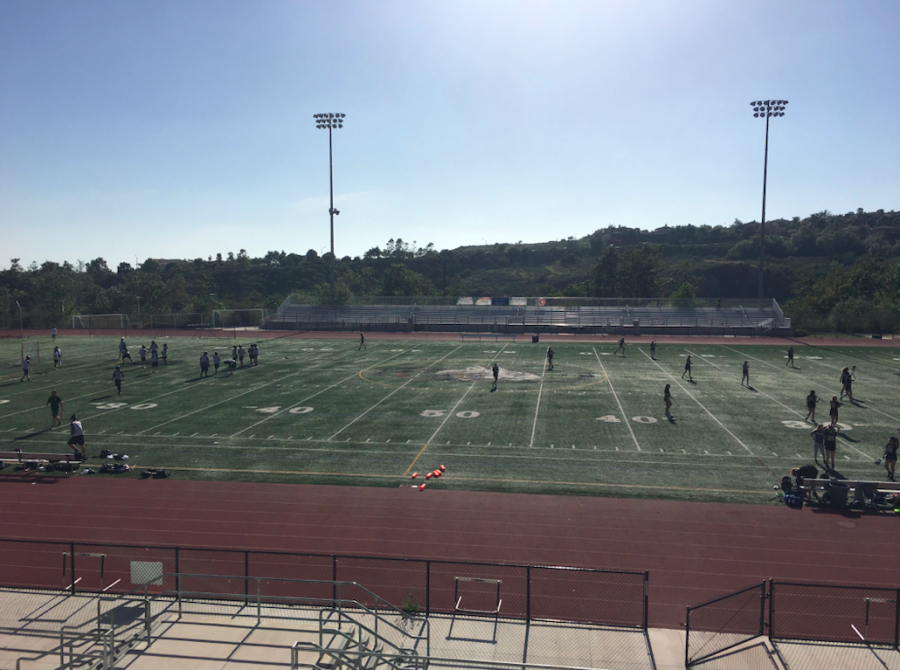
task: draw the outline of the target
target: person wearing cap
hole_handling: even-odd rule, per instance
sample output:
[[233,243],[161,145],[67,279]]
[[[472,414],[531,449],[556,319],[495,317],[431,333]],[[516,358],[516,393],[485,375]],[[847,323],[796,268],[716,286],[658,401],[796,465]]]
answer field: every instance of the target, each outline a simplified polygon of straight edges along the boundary
[[117,389],[118,395],[121,395],[122,389],[122,383],[125,377],[124,373],[119,365],[117,365],[112,375],[113,380]]
[[208,354],[205,350],[200,358],[200,368],[201,370],[200,377],[208,377],[209,362],[209,358]]
[[23,375],[19,382],[30,381],[30,367],[31,369],[30,355],[28,355],[23,359],[22,364]]

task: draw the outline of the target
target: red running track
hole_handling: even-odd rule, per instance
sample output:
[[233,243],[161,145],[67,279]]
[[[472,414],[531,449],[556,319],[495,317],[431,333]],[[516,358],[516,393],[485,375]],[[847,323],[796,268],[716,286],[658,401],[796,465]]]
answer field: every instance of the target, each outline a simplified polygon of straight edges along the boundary
[[772,506],[696,503],[604,498],[380,488],[158,480],[137,481],[79,477],[33,479],[26,475],[0,475],[0,537],[65,541],[287,551],[540,564],[650,571],[650,626],[678,627],[687,607],[770,578],[872,586],[899,586],[894,560],[900,547],[897,515],[864,515]]

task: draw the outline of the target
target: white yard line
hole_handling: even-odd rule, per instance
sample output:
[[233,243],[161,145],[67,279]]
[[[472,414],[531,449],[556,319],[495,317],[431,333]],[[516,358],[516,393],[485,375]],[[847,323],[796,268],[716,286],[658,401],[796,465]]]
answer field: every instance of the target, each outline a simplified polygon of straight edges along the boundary
[[[103,387],[78,396],[63,398],[63,402],[71,402],[93,395],[106,392],[112,394],[112,390],[106,384]],[[0,420],[13,416],[33,411],[46,410],[46,404],[25,409],[0,416]],[[133,382],[134,383],[148,382],[150,379]],[[147,401],[143,400],[133,404],[139,404]],[[111,378],[107,381],[112,384]],[[116,402],[111,399],[110,402]],[[106,410],[108,412],[115,410]],[[93,418],[94,414],[92,417],[85,418]]]
[[542,394],[543,383],[545,374],[547,368],[548,360],[545,355],[543,363],[542,372],[539,388],[539,394],[537,399],[530,440],[529,444],[529,448],[533,447],[535,434]]
[[[803,413],[781,402],[772,396],[754,387],[754,391],[768,398],[777,404],[798,416],[804,417]],[[698,356],[698,359],[706,363],[711,365],[721,371],[728,372],[711,361],[702,358]],[[847,446],[866,458],[872,458],[851,444],[847,444]],[[690,353],[695,356],[697,355],[686,349]]]
[[[774,366],[766,361],[724,345],[718,345],[750,358],[751,358],[771,367],[778,369],[781,366]],[[864,407],[900,423],[900,419],[880,410],[868,403]],[[813,384],[820,385],[818,382],[805,375],[801,374],[799,376]],[[826,388],[825,390],[832,395],[839,395],[839,393],[831,389]],[[806,360],[812,360],[807,358]]]
[[592,349],[604,375],[605,375],[608,383],[621,412],[623,419],[627,426],[638,451],[642,451],[631,426],[631,423],[625,413],[623,407],[613,386],[610,378],[594,346]]
[[[335,383],[328,386],[279,411],[269,415],[265,418],[250,425],[241,430],[236,432],[229,436],[231,439],[246,431],[256,427],[275,417],[290,411],[293,408],[301,406],[308,401],[329,390],[344,383],[360,374],[360,372],[356,372],[341,379]],[[410,351],[407,349],[393,355],[374,364],[367,369],[386,363]]]
[[334,358],[308,367],[300,371],[288,374],[266,383],[260,384],[248,390],[232,396],[226,399],[206,406],[178,416],[173,419],[151,426],[137,434],[140,435],[149,431],[182,419],[195,414],[206,411],[214,407],[230,402],[255,391],[282,382],[286,379],[335,362],[339,360],[343,357],[347,357],[352,354],[345,353]]
[[[448,413],[435,431],[415,457],[403,474],[403,476],[406,476],[427,448],[435,439],[451,416],[453,416],[456,410],[470,392],[480,380],[480,375],[469,387]],[[508,341],[490,360],[492,364],[508,345]]]
[[[100,413],[86,417],[85,420],[102,416],[124,409],[126,409],[132,405],[145,403],[180,392],[188,390],[193,390],[196,388],[192,383],[190,386],[179,388],[156,396],[141,400],[135,403],[122,407],[106,410]],[[296,372],[286,375],[273,381],[258,385],[250,391],[266,387],[284,380],[289,377],[302,373],[303,371]],[[157,428],[159,426],[153,426],[143,431],[144,432]],[[337,357],[327,362],[333,362],[341,357]],[[170,421],[166,421],[162,426],[172,422]],[[247,394],[245,392],[236,397]],[[188,414],[196,413],[195,411]],[[324,361],[321,365],[325,365]]]
[[362,418],[389,398],[400,391],[413,381],[426,370],[437,364],[453,354],[463,346],[461,344],[453,350],[427,366],[415,374],[406,382],[360,414],[340,429],[327,440],[332,440],[345,430]]
[[657,361],[653,361],[646,353],[639,349],[641,353],[654,363],[666,374],[668,374],[677,385],[693,400],[743,448],[749,454],[755,457],[774,477],[775,474],[762,459],[758,456],[726,426],[709,410],[681,384],[679,380],[671,373],[661,366]]

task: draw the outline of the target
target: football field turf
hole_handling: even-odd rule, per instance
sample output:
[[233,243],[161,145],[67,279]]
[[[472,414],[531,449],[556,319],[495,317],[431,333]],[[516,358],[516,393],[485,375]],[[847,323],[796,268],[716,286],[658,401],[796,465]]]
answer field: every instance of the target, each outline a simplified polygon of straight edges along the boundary
[[[118,338],[60,337],[64,366],[54,370],[49,337],[41,339],[41,362],[33,368],[30,382],[18,382],[22,371],[12,365],[20,351],[20,340],[0,340],[0,429],[1,451],[67,451],[68,417],[74,412],[84,424],[90,468],[99,469],[101,449],[128,455],[136,473],[108,476],[136,477],[143,468],[164,468],[177,478],[397,486],[425,483],[424,475],[445,464],[444,476],[428,481],[428,489],[463,489],[766,503],[789,468],[812,462],[811,423],[804,422],[806,394],[814,388],[820,397],[817,419],[828,422],[828,400],[839,392],[840,368],[858,365],[854,392],[862,402],[841,407],[836,466],[841,476],[883,479],[886,471],[875,463],[900,420],[894,400],[900,381],[900,351],[884,348],[797,347],[796,369],[787,368],[784,348],[746,345],[723,337],[720,344],[661,344],[653,361],[646,345],[627,345],[626,357],[614,355],[615,342],[551,343],[556,355],[552,372],[546,365],[547,343],[372,340],[362,352],[354,340],[294,339],[260,340],[260,366],[239,368],[236,375],[199,378],[199,354],[216,349],[225,359],[234,339],[160,338],[169,345],[169,366],[141,369],[137,352],[141,340],[128,338],[136,365],[125,363],[123,393],[118,396],[110,376],[116,363]],[[53,388],[65,401],[63,426],[51,429],[47,398]],[[664,415],[663,387],[670,382],[674,402],[671,420]],[[686,355],[692,354],[694,383],[681,378]],[[741,363],[749,360],[751,388],[741,387]],[[491,364],[500,364],[499,386],[492,392]]]

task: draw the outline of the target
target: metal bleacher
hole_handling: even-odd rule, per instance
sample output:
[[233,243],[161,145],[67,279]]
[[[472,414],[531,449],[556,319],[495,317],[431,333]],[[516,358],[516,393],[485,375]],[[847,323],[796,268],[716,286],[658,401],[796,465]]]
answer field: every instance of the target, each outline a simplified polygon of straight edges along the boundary
[[[536,333],[545,332],[602,334],[655,334],[785,335],[790,333],[790,323],[774,300],[761,307],[757,305],[744,306],[733,301],[715,306],[680,307],[666,304],[665,300],[646,301],[636,306],[628,304],[592,304],[589,299],[570,305],[571,300],[528,298],[525,305],[487,305],[417,304],[413,298],[391,304],[366,304],[339,306],[296,304],[289,299],[265,321],[264,328],[286,330],[352,330],[394,332],[465,332]],[[554,301],[568,304],[549,304]]]

